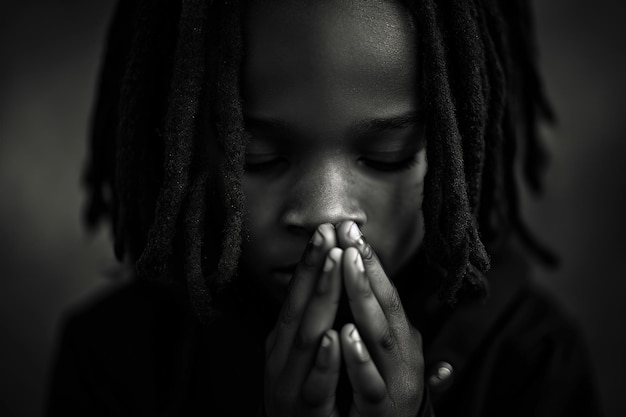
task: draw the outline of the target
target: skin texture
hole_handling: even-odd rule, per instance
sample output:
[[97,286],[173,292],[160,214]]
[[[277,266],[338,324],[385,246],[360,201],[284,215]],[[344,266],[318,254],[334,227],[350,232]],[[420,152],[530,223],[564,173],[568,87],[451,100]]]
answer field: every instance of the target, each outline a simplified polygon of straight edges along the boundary
[[[246,158],[250,168],[244,177],[243,188],[249,210],[247,226],[249,238],[243,252],[243,268],[263,285],[277,302],[283,299],[291,274],[315,228],[322,223],[335,223],[348,219],[357,222],[377,252],[386,271],[392,276],[405,264],[421,243],[423,232],[421,209],[423,182],[426,171],[423,126],[419,118],[417,54],[413,28],[407,12],[394,3],[301,1],[293,2],[266,1],[250,6],[245,23],[246,56],[243,69],[243,94],[245,115],[251,139]],[[381,163],[405,160],[415,156],[416,161],[409,169],[390,171],[378,169]],[[274,273],[292,267],[290,273]]]
[[[251,140],[247,150],[243,188],[249,213],[246,226],[249,236],[242,252],[242,270],[283,307],[266,345],[265,405],[268,416],[322,416],[337,415],[335,394],[340,364],[344,361],[353,390],[351,415],[374,416],[417,415],[421,401],[423,361],[419,333],[409,324],[390,278],[408,261],[422,243],[423,225],[421,210],[423,182],[426,171],[425,140],[419,113],[417,54],[413,24],[405,10],[391,2],[324,1],[255,1],[246,12],[244,28],[246,56],[243,68],[244,115]],[[341,293],[345,289],[354,323],[347,323],[339,332],[332,329]]]

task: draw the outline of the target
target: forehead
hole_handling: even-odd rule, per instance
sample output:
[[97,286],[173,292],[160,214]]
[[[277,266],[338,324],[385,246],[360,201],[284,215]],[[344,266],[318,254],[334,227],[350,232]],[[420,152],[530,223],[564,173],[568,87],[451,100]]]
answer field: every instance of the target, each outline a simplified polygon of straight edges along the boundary
[[369,106],[378,104],[384,108],[391,102],[397,102],[400,95],[407,96],[407,91],[415,91],[417,60],[415,30],[407,9],[395,1],[369,0],[266,0],[253,2],[247,7],[244,20],[245,59],[243,69],[243,90],[246,106],[256,108],[267,107],[263,101],[270,100],[275,107],[283,99],[286,111],[300,105],[299,100],[310,102],[329,102],[328,97],[345,97],[346,104],[352,107],[370,101]]
[[413,24],[405,7],[397,1],[389,0],[252,0],[246,8],[244,24],[248,30],[256,35],[287,32],[300,35],[293,41],[313,40],[321,46],[325,46],[325,42],[333,43],[341,39],[361,41],[364,49],[391,54],[399,52],[397,48],[399,39],[413,33]]

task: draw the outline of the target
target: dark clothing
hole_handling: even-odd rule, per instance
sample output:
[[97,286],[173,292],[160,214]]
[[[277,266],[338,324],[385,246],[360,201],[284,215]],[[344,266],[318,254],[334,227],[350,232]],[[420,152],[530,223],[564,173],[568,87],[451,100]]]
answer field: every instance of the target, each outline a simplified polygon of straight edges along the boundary
[[[190,311],[184,294],[152,284],[133,283],[109,295],[97,303],[70,316],[65,326],[50,392],[49,415],[144,415],[253,416],[262,414],[264,338],[272,324],[277,310],[267,307],[253,291],[246,292],[232,310],[207,329],[202,328]],[[549,299],[534,289],[527,281],[527,267],[520,257],[511,252],[500,259],[489,276],[492,292],[487,302],[467,303],[451,310],[433,296],[434,280],[423,278],[398,283],[407,315],[423,335],[428,404],[423,407],[421,415],[454,416],[593,416],[599,414],[584,344],[577,329],[555,308]],[[411,299],[405,294],[420,294]]]

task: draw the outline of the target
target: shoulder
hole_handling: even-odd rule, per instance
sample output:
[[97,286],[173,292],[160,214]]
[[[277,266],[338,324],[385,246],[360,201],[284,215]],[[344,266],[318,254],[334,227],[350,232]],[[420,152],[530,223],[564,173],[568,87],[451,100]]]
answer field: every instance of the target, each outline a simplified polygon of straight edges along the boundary
[[574,319],[562,309],[551,295],[532,285],[528,285],[521,290],[515,299],[494,324],[487,338],[472,356],[473,366],[468,368],[470,375],[483,381],[491,397],[498,399],[492,403],[491,411],[516,401],[520,402],[519,415],[529,414],[538,416],[599,415],[598,399],[593,382],[594,378],[584,337],[581,329]]
[[552,343],[569,344],[574,340],[578,341],[582,339],[580,329],[573,318],[563,310],[553,297],[534,283],[530,277],[530,267],[522,253],[510,251],[498,258],[488,276],[490,287],[490,293],[487,299],[465,302],[444,314],[445,318],[442,322],[433,341],[433,350],[455,350],[463,362],[476,351],[495,348],[512,347],[527,352]]
[[72,308],[66,313],[63,324],[64,337],[79,338],[82,345],[93,345],[110,349],[125,341],[126,346],[131,341],[138,342],[145,339],[146,335],[157,330],[157,323],[161,331],[168,329],[168,324],[180,319],[183,310],[174,291],[163,287],[143,282],[129,282],[106,291]]
[[105,411],[115,415],[122,414],[123,410],[140,410],[158,403],[159,392],[163,392],[177,364],[177,356],[184,335],[186,311],[179,301],[176,291],[146,283],[133,282],[123,285],[69,311],[63,325],[61,338],[52,374],[49,396],[49,415],[64,415],[78,413],[85,415],[102,415]]
[[513,375],[527,385],[533,385],[551,383],[563,386],[576,380],[585,379],[590,371],[586,342],[581,328],[571,315],[565,311],[553,296],[539,286],[529,283],[520,289],[515,296],[493,321],[485,333],[485,337],[471,354],[471,358],[477,362],[493,364],[492,375],[502,379]]
[[146,324],[154,321],[162,315],[168,315],[182,308],[177,290],[160,285],[137,281],[131,281],[119,285],[112,289],[107,290],[93,298],[71,308],[66,315],[65,321],[69,327],[89,331],[109,332],[113,329],[120,330],[140,325],[144,328]]
[[531,266],[523,252],[511,249],[495,260],[489,278],[491,289],[490,297],[484,302],[471,304],[458,310],[457,315],[465,315],[475,322],[471,324],[480,336],[482,332],[481,349],[493,345],[505,347],[523,352],[527,355],[532,352],[556,347],[558,345],[576,347],[583,345],[582,332],[576,320],[564,310],[555,297],[533,280]]
[[484,364],[499,361],[498,366],[518,366],[522,371],[527,366],[532,364],[537,366],[548,361],[569,361],[575,356],[586,354],[584,337],[579,326],[573,318],[555,301],[554,297],[532,283],[525,283],[506,295],[500,294],[504,298],[499,300],[492,298],[483,303],[461,306],[449,315],[428,350],[432,361],[444,361],[453,363],[456,370],[461,374],[474,365],[483,370]]
[[521,289],[517,296],[494,325],[493,334],[500,335],[519,351],[527,353],[540,350],[561,349],[579,347],[583,342],[582,332],[577,322],[569,314],[565,312],[552,295],[535,285],[529,284]]
[[[492,294],[486,302],[463,305],[454,311],[444,325],[431,351],[432,359],[449,362],[454,370],[454,379],[440,393],[435,386],[435,401],[443,415],[453,415],[462,408],[468,411],[467,415],[512,415],[557,416],[566,415],[577,408],[591,415],[597,415],[597,403],[586,345],[580,328],[570,315],[564,311],[552,296],[529,280],[527,266],[520,257],[498,265],[491,276]],[[510,404],[517,404],[516,410],[510,410]]]
[[[515,367],[516,372],[536,372],[538,367],[570,366],[587,354],[582,330],[572,315],[562,308],[555,296],[535,282],[531,277],[531,269],[523,254],[511,252],[496,263],[490,280],[492,288],[491,298],[481,304],[468,306],[466,310],[461,309],[458,313],[468,315],[474,322],[471,327],[478,337],[474,350],[468,353],[474,358],[489,360],[489,356],[494,356],[504,363],[503,367]],[[581,360],[581,364],[586,365],[587,360]]]
[[[139,363],[149,361],[151,355],[157,355],[171,347],[179,337],[180,329],[188,313],[177,289],[143,282],[130,282],[100,295],[96,298],[75,307],[68,312],[63,327],[62,346],[73,351],[87,363],[113,369],[131,363],[135,369]],[[157,350],[150,346],[158,346]]]
[[532,279],[531,268],[523,253],[511,251],[496,263],[490,280],[493,290],[492,297],[484,305],[476,308],[486,324],[486,336],[481,347],[505,350],[511,354],[517,354],[528,360],[550,357],[555,360],[555,355],[564,358],[569,354],[584,350],[584,341],[582,330],[573,316],[562,307],[555,296]]

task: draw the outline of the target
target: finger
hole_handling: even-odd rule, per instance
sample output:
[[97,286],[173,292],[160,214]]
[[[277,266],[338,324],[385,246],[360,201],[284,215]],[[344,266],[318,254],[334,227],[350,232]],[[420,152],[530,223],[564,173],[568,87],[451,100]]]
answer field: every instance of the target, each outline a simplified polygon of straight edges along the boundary
[[310,241],[294,273],[287,296],[284,302],[276,324],[268,338],[266,347],[268,354],[268,366],[271,367],[274,362],[284,361],[288,354],[299,326],[302,316],[313,290],[327,253],[336,243],[334,227],[329,224],[322,224],[317,229]]
[[389,398],[386,384],[374,363],[356,327],[352,324],[346,324],[341,331],[341,345],[347,371],[353,390],[353,406],[356,410],[358,415],[362,416],[375,415],[385,415],[385,411],[389,403]]
[[340,246],[345,248],[350,247],[356,248],[360,254],[364,265],[365,273],[369,279],[370,286],[393,329],[402,327],[403,331],[408,331],[408,323],[398,294],[395,287],[386,274],[378,257],[371,246],[364,237],[356,223],[352,221],[348,221],[342,223],[337,226],[337,238]]
[[357,249],[351,247],[345,251],[342,264],[345,287],[354,320],[374,360],[385,379],[389,376],[387,371],[392,369],[392,362],[397,358],[396,349],[397,343],[388,321],[381,306],[373,292],[364,268],[363,262]]
[[325,332],[321,340],[316,357],[315,363],[304,383],[302,387],[301,396],[303,407],[303,415],[320,415],[327,416],[332,415],[335,408],[335,398],[341,359],[339,337],[336,331],[331,329]]
[[298,333],[294,343],[297,346],[316,345],[325,330],[332,328],[340,298],[342,285],[341,269],[343,254],[343,250],[336,247],[330,250],[325,260],[323,268],[315,286],[315,288],[303,314]]
[[299,387],[311,368],[315,353],[325,331],[331,328],[333,324],[341,291],[341,262],[343,251],[338,248],[333,248],[327,256],[321,275],[317,281],[315,290],[303,314],[301,323],[295,338],[282,374],[284,380],[294,384],[294,388]]

